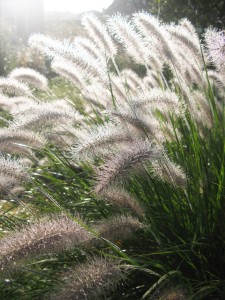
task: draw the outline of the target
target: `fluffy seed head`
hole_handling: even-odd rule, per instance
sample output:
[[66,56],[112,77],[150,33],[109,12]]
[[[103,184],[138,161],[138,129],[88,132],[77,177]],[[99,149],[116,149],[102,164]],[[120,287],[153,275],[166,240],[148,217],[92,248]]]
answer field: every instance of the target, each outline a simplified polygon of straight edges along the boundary
[[59,59],[65,59],[73,63],[78,65],[88,72],[100,78],[105,80],[106,72],[105,66],[101,65],[101,61],[97,60],[87,51],[78,49],[74,45],[67,42],[62,43],[58,40],[54,40],[50,38],[40,34],[33,34],[29,40],[29,44],[33,47],[39,49],[49,57]]
[[47,83],[47,78],[38,72],[32,69],[28,68],[16,68],[10,73],[9,78],[13,78],[18,80],[19,81],[29,84],[37,88],[44,90],[46,90],[48,82]]
[[2,92],[4,94],[19,96],[31,96],[31,92],[29,88],[26,84],[22,83],[16,79],[12,78],[0,78],[0,92]]
[[196,63],[200,65],[202,64],[202,60],[200,44],[197,33],[193,34],[192,32],[192,34],[182,26],[181,25],[177,25],[171,24],[173,25],[165,26],[165,27],[168,32],[169,32],[170,36],[170,37],[174,43],[177,43],[178,47],[178,49],[184,53],[184,55],[188,55],[189,54],[191,58],[192,61],[194,57],[194,63]]
[[59,100],[55,100],[51,102],[43,102],[29,105],[29,104],[20,105],[14,108],[11,113],[14,119],[10,124],[12,129],[33,129],[37,131],[41,131],[39,130],[51,126],[55,126],[59,124],[63,125],[64,124],[73,124],[81,121],[81,116],[73,109],[71,107],[66,101]]
[[136,90],[138,88],[142,86],[142,80],[135,72],[130,69],[124,69],[121,73],[122,77],[123,75],[124,81],[132,90]]
[[77,45],[82,48],[89,52],[95,59],[100,59],[103,63],[103,61],[105,62],[104,52],[103,54],[100,49],[97,47],[96,43],[95,43],[90,39],[83,37],[79,37],[79,36],[74,39],[74,43],[77,47]]
[[35,134],[29,131],[23,130],[14,130],[9,127],[7,128],[0,128],[0,149],[2,145],[6,144],[10,145],[10,143],[13,147],[13,144],[23,147],[24,146],[33,147],[37,149],[43,146],[44,146],[45,142],[46,142],[44,138],[41,135]]
[[161,59],[170,61],[171,59],[175,61],[174,58],[169,41],[168,35],[166,31],[161,24],[159,20],[155,17],[147,13],[143,12],[138,12],[140,13],[135,13],[133,19],[135,26],[145,37],[145,39],[150,46],[151,44],[155,46],[160,53],[160,57]]
[[125,47],[125,51],[138,63],[143,64],[143,63],[147,65],[149,60],[149,57],[147,49],[145,46],[143,42],[142,36],[136,32],[131,22],[129,22],[119,14],[116,15],[109,19],[108,24],[110,32],[114,35],[117,40]]
[[138,143],[133,143],[130,148],[120,153],[118,153],[111,158],[98,170],[98,174],[97,179],[98,179],[98,183],[95,188],[95,192],[98,193],[109,186],[113,182],[117,179],[120,179],[128,176],[128,171],[132,169],[139,164],[147,160],[151,160],[153,161],[161,158],[161,151],[150,144],[146,142],[140,142]]
[[113,57],[117,54],[117,49],[114,44],[109,34],[108,34],[106,26],[100,22],[98,18],[92,14],[86,14],[82,19],[82,24],[87,31],[90,37],[99,48],[106,57]]
[[143,224],[139,222],[139,220],[130,216],[127,216],[123,215],[121,216],[117,216],[109,220],[100,222],[95,228],[95,229],[99,234],[102,237],[110,241],[115,242],[118,240],[122,240],[123,241],[128,239],[138,230],[143,227]]
[[135,13],[133,16],[133,21],[136,27],[147,37],[147,36],[154,41],[154,40],[164,44],[165,42],[165,38],[163,35],[161,27],[161,23],[158,18],[145,12],[138,12],[140,13]]
[[165,158],[164,161],[157,162],[153,162],[152,164],[153,168],[153,173],[154,171],[155,176],[159,177],[161,180],[166,181],[176,186],[178,186],[184,188],[186,187],[187,183],[187,179],[186,175],[180,166],[177,165],[172,162],[167,158]]
[[22,180],[23,179],[27,177],[27,174],[23,167],[20,163],[18,159],[13,159],[8,157],[4,157],[4,156],[0,154],[0,171],[2,174],[6,174],[10,176],[14,176],[17,178]]
[[178,96],[174,93],[169,91],[164,91],[158,88],[154,88],[150,90],[146,96],[141,96],[141,98],[132,102],[131,104],[136,108],[143,109],[143,113],[145,111],[151,111],[158,110],[162,112],[169,112],[174,113],[180,116],[182,112],[181,107]]
[[216,29],[212,28],[208,28],[204,34],[206,45],[207,54],[209,61],[213,62],[216,66],[219,69],[225,65],[225,35],[224,31],[217,31]]
[[197,33],[195,28],[191,22],[186,18],[184,18],[179,21],[179,25],[186,29],[191,35],[196,36]]
[[176,288],[171,288],[167,290],[164,290],[164,291],[160,293],[159,297],[154,298],[157,300],[162,300],[160,299],[167,300],[186,300],[188,299],[186,294],[183,290]]
[[102,191],[99,195],[106,201],[120,208],[125,209],[129,209],[133,213],[137,215],[142,216],[144,212],[143,210],[136,199],[130,194],[128,192],[121,188],[116,186],[112,186],[112,187]]
[[74,270],[71,270],[70,274],[64,274],[69,277],[65,285],[59,291],[54,293],[50,298],[52,300],[70,300],[93,299],[105,299],[110,292],[115,290],[120,282],[124,277],[120,263],[117,261],[112,259],[94,258],[90,258],[86,263],[76,266]]
[[27,226],[20,230],[11,233],[11,234],[0,240],[0,269],[3,270],[17,261],[30,258],[40,254],[45,255],[50,253],[59,252],[72,249],[77,246],[87,245],[92,240],[92,236],[76,222],[64,215],[54,215],[49,218],[44,218],[33,224]]
[[9,157],[6,157],[1,154],[0,155],[0,190],[2,191],[6,191],[11,187],[17,185],[15,184],[20,184],[28,180],[28,174],[26,168],[22,165],[18,159],[13,159]]
[[54,40],[42,34],[36,33],[34,34],[33,34],[29,37],[28,44],[30,47],[35,48],[42,52],[43,52],[47,51],[48,47],[50,51],[50,49],[56,49],[59,45],[56,40]]
[[76,87],[81,90],[86,84],[84,78],[85,76],[86,78],[86,72],[84,72],[84,69],[78,66],[77,66],[70,62],[62,59],[54,59],[51,65],[51,67],[55,72],[61,76],[62,76],[67,79],[74,84],[75,84]]
[[0,94],[0,106],[2,109],[10,112],[12,110],[18,105],[28,103],[36,103],[36,101],[30,98],[21,96],[22,97],[9,97]]
[[212,83],[213,85],[214,83],[217,87],[222,88],[220,87],[225,86],[225,76],[219,72],[218,72],[214,70],[208,70],[208,76]]
[[142,113],[142,111],[138,110],[135,111],[130,109],[122,109],[120,110],[111,112],[111,116],[115,119],[119,120],[124,126],[128,126],[128,129],[136,130],[136,134],[138,133],[146,137],[146,134],[149,134],[153,139],[158,141],[162,139],[162,136],[160,131],[160,127],[159,123],[153,115],[150,116]]
[[0,93],[0,109],[7,111],[9,110],[11,106],[10,99],[6,96]]
[[72,155],[75,159],[84,158],[88,159],[88,158],[99,155],[103,155],[108,152],[111,147],[116,148],[116,146],[125,143],[132,142],[133,140],[132,138],[126,130],[126,129],[120,126],[116,126],[107,124],[107,126],[99,126],[95,127],[92,131],[85,133],[85,131],[83,135],[78,141],[72,150]]
[[156,88],[160,86],[160,82],[161,78],[159,74],[158,74],[153,70],[150,71],[150,70],[146,73],[148,74],[143,78],[143,82],[145,86],[146,87],[150,86],[152,88]]
[[12,191],[10,190],[14,187],[16,187],[21,184],[21,181],[16,177],[15,177],[8,175],[4,175],[0,173],[1,174],[0,181],[0,194],[7,194]]

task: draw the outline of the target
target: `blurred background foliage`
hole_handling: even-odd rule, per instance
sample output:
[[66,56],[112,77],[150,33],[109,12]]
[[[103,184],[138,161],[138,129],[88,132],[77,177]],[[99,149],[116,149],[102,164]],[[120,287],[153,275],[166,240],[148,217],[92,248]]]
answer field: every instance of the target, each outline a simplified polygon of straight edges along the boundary
[[211,25],[220,28],[224,28],[225,22],[225,0],[212,0],[208,1],[204,0],[159,0],[151,1],[153,0],[148,0],[149,11],[158,16],[165,22],[175,22],[182,18],[187,18],[198,28],[202,31],[205,28]]
[[202,30],[210,25],[212,25],[220,28],[224,27],[225,23],[225,0],[212,0],[208,1],[204,0],[114,0],[112,4],[105,12],[111,14],[118,11],[124,14],[130,14],[141,10],[145,10],[157,16],[165,22],[176,22],[182,18],[188,18],[195,26]]

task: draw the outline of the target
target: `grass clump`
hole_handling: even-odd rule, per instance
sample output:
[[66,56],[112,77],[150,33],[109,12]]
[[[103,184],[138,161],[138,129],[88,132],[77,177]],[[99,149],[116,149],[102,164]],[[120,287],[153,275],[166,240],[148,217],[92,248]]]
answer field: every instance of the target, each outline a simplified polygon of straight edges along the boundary
[[[178,24],[163,24],[157,19],[146,13],[136,13],[130,21],[117,14],[104,25],[92,14],[84,16],[83,25],[89,36],[84,40],[77,38],[71,45],[37,34],[30,38],[29,44],[51,58],[53,69],[76,87],[70,99],[52,99],[54,95],[49,89],[21,97],[9,95],[2,96],[0,104],[10,117],[6,120],[5,131],[17,133],[14,144],[30,151],[9,152],[12,139],[5,139],[2,148],[2,170],[15,161],[14,154],[25,163],[20,165],[21,173],[26,172],[25,190],[16,194],[17,181],[12,171],[1,185],[1,192],[8,201],[15,198],[18,204],[28,210],[30,217],[22,222],[5,209],[1,217],[4,234],[1,244],[4,250],[0,260],[3,281],[0,286],[0,293],[6,299],[79,299],[221,299],[225,296],[224,283],[225,218],[224,201],[225,171],[224,66],[224,34],[214,29],[206,29],[205,40],[199,41],[196,31],[189,21],[183,20]],[[116,63],[118,43],[122,44],[126,54],[147,70],[142,79],[130,69],[121,70]],[[0,91],[3,95],[7,87],[7,79],[3,79]],[[32,139],[36,136],[44,145],[36,147]],[[22,241],[17,248],[15,243],[18,238]],[[27,76],[20,71],[20,80]],[[78,227],[79,239],[73,229]],[[25,254],[21,264],[21,252]],[[9,188],[10,179],[14,189]],[[11,105],[6,105],[6,100],[11,101]],[[87,244],[81,238],[87,237]],[[76,103],[77,93],[80,99]]]

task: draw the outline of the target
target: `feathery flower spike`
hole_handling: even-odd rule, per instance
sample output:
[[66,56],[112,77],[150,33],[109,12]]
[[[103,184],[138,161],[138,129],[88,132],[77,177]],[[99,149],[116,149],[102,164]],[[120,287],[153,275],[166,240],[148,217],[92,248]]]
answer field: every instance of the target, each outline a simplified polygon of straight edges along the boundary
[[20,230],[11,233],[11,234],[0,240],[0,269],[3,270],[9,266],[13,265],[13,263],[22,259],[28,259],[40,255],[45,255],[50,253],[59,252],[72,249],[77,246],[87,245],[91,242],[92,238],[91,234],[77,223],[65,215],[61,214],[62,215],[53,215],[49,218],[44,218],[33,224],[28,225]]
[[98,171],[97,178],[98,182],[95,188],[95,192],[98,193],[105,189],[113,182],[118,179],[124,178],[128,175],[128,171],[132,169],[139,164],[147,160],[151,160],[152,161],[156,160],[160,160],[162,155],[161,150],[157,148],[146,142],[138,142],[132,144],[128,150],[118,153],[108,160],[105,163]]
[[22,83],[16,79],[12,78],[0,78],[0,92],[2,92],[4,94],[19,96],[31,96],[31,92],[29,88],[26,84]]
[[216,29],[212,28],[208,28],[205,33],[204,35],[206,44],[207,54],[209,61],[215,63],[216,67],[219,69],[225,65],[225,32],[223,31],[217,31]]
[[28,68],[16,68],[10,73],[9,78],[12,78],[17,79],[17,80],[33,86],[42,90],[46,90],[47,88],[48,83],[47,78],[38,72],[32,69]]
[[117,49],[107,30],[106,26],[100,22],[98,18],[92,14],[86,14],[82,19],[82,24],[87,31],[89,35],[102,52],[102,53],[106,55],[106,57],[111,57],[111,58],[115,56],[117,52]]
[[50,300],[79,300],[104,299],[108,296],[110,291],[114,291],[117,287],[120,282],[124,279],[122,268],[117,260],[109,259],[110,258],[105,259],[95,257],[97,258],[89,258],[86,263],[76,266],[75,269],[70,271],[71,272],[63,275],[68,276],[67,282],[65,284],[59,291],[51,295]]

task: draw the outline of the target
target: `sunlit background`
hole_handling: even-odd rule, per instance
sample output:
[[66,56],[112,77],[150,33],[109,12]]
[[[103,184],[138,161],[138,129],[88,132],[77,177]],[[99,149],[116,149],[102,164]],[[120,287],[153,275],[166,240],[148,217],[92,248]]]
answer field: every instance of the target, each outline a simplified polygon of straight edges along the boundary
[[84,36],[87,34],[81,24],[82,15],[86,12],[93,12],[100,20],[104,20],[108,16],[112,15],[117,12],[119,12],[124,15],[131,15],[132,13],[146,9],[149,1],[156,2],[152,0],[0,0],[0,76],[6,75],[14,68],[18,66],[29,67],[44,73],[48,72],[49,68],[40,52],[31,49],[28,45],[28,39],[34,33],[41,33],[58,40],[66,40],[70,43],[78,35]]
[[29,36],[33,33],[42,33],[57,39],[72,39],[74,36],[82,34],[81,18],[83,13],[93,11],[100,17],[105,11],[107,14],[107,8],[112,4],[114,0],[0,0],[0,76],[7,73],[16,66],[32,67],[45,72],[45,67],[43,58],[37,53],[28,47],[27,43]]
[[103,12],[112,4],[113,0],[0,0],[0,21],[7,22],[15,27],[17,33],[22,37],[26,38],[33,32],[42,32],[46,29],[46,25],[49,20],[56,20],[60,22],[60,20],[76,20],[80,19],[80,14],[89,11],[94,11],[99,13]]
[[46,12],[55,11],[67,11],[75,13],[79,13],[92,10],[101,11],[106,8],[111,4],[113,0],[44,0],[44,8]]

